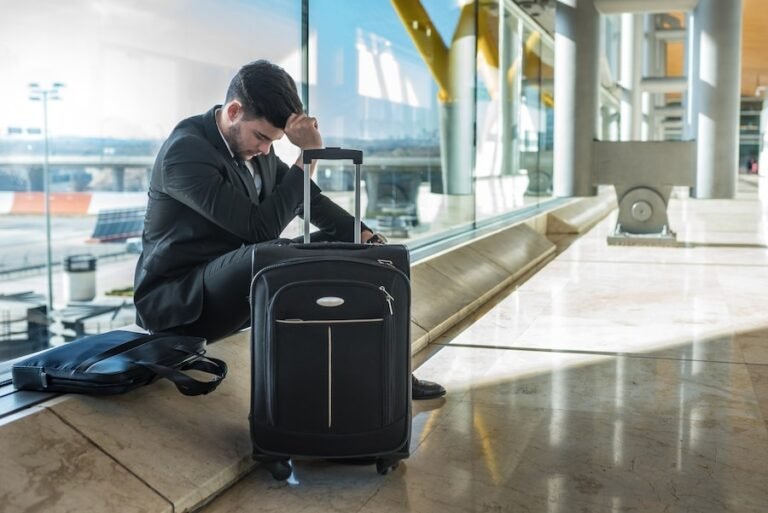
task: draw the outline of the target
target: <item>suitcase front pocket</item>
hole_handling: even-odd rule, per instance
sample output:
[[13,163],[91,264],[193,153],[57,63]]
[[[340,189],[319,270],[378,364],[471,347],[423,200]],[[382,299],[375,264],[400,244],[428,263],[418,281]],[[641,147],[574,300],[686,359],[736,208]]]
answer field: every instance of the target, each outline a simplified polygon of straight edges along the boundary
[[294,432],[348,434],[380,429],[384,424],[384,404],[386,388],[385,363],[385,339],[384,318],[367,318],[361,319],[315,320],[284,319],[275,321],[274,385],[272,407],[274,427]]

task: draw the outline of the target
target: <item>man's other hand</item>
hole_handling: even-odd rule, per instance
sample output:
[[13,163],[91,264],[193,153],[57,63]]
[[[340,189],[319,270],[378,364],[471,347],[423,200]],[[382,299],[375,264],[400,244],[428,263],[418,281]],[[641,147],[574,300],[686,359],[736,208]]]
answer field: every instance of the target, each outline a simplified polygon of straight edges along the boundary
[[322,137],[318,129],[318,123],[316,118],[310,117],[303,113],[293,114],[288,118],[284,132],[290,142],[302,150],[322,148],[323,144]]

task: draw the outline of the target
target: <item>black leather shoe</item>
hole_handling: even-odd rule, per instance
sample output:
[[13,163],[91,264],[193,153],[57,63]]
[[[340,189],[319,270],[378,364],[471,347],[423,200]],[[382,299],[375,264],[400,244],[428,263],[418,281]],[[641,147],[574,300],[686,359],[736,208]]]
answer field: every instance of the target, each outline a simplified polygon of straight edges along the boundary
[[412,400],[425,400],[438,398],[446,394],[445,388],[439,384],[429,381],[417,379],[413,374],[412,377]]

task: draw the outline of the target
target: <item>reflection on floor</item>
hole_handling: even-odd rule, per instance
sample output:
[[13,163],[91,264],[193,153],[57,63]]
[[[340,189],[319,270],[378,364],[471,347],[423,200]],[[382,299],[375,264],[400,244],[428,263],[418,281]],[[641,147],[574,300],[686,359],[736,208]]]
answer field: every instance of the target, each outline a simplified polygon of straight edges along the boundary
[[387,477],[378,476],[372,468],[298,461],[294,484],[280,484],[259,468],[203,509],[208,513],[264,511],[287,512],[643,512],[768,512],[768,311],[767,205],[760,202],[756,184],[743,184],[737,201],[674,200],[669,213],[680,240],[697,244],[681,248],[607,247],[605,239],[616,219],[607,219],[514,292],[476,316],[476,320],[434,345],[415,374],[441,382],[450,390],[445,400],[416,404],[412,457]]

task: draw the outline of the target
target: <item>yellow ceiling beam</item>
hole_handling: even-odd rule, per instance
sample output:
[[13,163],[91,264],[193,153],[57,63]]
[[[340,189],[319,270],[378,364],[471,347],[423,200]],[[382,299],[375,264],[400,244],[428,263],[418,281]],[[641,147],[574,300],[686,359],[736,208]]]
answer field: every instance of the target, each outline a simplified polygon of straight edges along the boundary
[[[438,98],[444,102],[454,99],[449,67],[450,57],[450,49],[445,43],[419,0],[390,0],[419,53],[422,57],[439,88]],[[498,24],[498,15],[494,16],[486,5],[479,5],[477,14],[478,20],[477,27],[475,23],[475,2],[469,2],[462,6],[452,40],[452,44],[463,37],[474,36],[477,30],[478,50],[490,68],[499,70],[498,33],[492,29]],[[524,44],[522,58],[517,58],[508,72],[507,79],[511,82],[521,70],[528,77],[535,77],[541,74],[545,78],[552,78],[552,67],[542,62],[539,53],[541,34],[536,31],[530,33]],[[497,89],[495,82],[486,80],[490,94],[494,97]],[[551,104],[551,100],[545,100],[545,104]]]
[[420,1],[416,0],[390,0],[393,6],[421,56],[427,65],[440,90],[439,95],[443,100],[448,99],[450,90],[448,67],[448,49]]
[[488,7],[480,6],[478,13],[478,49],[484,57],[489,66],[498,69],[499,65],[498,34],[493,32],[491,23],[495,23],[498,27],[498,16],[494,22],[489,14]]

